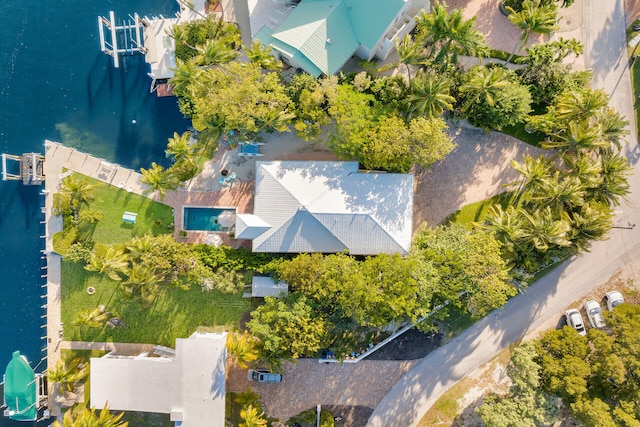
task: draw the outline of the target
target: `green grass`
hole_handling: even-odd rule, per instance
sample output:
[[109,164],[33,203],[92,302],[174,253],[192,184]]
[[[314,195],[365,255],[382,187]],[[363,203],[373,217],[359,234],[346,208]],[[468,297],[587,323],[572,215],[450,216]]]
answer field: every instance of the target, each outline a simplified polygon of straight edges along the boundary
[[482,221],[487,214],[490,207],[495,204],[500,204],[504,207],[508,206],[510,200],[512,196],[512,192],[505,192],[487,199],[471,204],[463,206],[462,208],[449,216],[445,221],[446,224],[452,224],[452,223],[470,226],[475,222]]
[[[168,233],[172,230],[168,226],[174,222],[173,212],[171,207],[136,194],[131,193],[117,187],[109,185],[92,178],[79,174],[75,174],[81,179],[86,179],[95,186],[93,193],[95,199],[89,207],[103,212],[104,218],[93,227],[85,227],[79,231],[82,237],[88,237],[97,242],[105,244],[123,243],[135,236],[139,236],[151,232],[155,235]],[[137,213],[136,224],[124,224],[121,217],[125,211]]]
[[[237,325],[244,314],[252,308],[251,302],[247,299],[242,298],[242,289],[233,294],[224,294],[217,291],[203,292],[200,286],[194,285],[187,291],[177,288],[166,288],[151,307],[145,308],[135,301],[127,299],[117,289],[118,284],[99,274],[87,271],[78,263],[62,262],[62,320],[65,324],[64,335],[65,340],[146,343],[159,344],[174,347],[176,337],[187,337],[200,327],[205,327],[209,330],[228,330]],[[80,327],[73,324],[76,316],[82,309],[94,309],[99,305],[105,305],[109,311],[121,318],[124,323],[123,327],[113,328],[105,327],[97,329],[86,326]],[[87,294],[86,290],[90,285],[97,290],[93,295]]]

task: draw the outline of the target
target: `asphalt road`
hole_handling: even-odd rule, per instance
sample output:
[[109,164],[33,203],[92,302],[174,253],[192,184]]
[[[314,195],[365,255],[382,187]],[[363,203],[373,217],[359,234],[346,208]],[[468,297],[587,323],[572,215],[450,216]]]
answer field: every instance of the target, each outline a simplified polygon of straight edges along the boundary
[[368,427],[414,427],[426,412],[446,390],[510,345],[528,335],[554,327],[566,307],[602,284],[626,264],[640,256],[640,176],[638,164],[639,153],[636,128],[633,122],[633,102],[626,49],[625,20],[623,1],[584,0],[582,35],[585,46],[585,64],[594,70],[594,87],[603,89],[612,96],[610,105],[630,120],[630,134],[627,138],[626,154],[634,168],[634,173],[629,179],[632,193],[618,209],[618,225],[639,224],[633,229],[615,228],[607,241],[595,242],[591,251],[568,260],[522,294],[514,298],[502,309],[491,314],[451,342],[430,354],[403,377],[380,402],[368,422]]

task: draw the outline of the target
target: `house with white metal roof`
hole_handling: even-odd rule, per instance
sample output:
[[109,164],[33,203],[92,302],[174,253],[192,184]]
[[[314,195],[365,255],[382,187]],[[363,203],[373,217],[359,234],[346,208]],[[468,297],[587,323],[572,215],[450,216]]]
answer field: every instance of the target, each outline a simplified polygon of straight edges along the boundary
[[236,219],[236,239],[252,239],[252,251],[257,252],[296,253],[310,252],[335,253],[346,251],[355,255],[375,255],[381,253],[408,253],[411,245],[414,182],[412,174],[375,173],[359,171],[358,162],[276,161],[257,161],[256,168],[254,214],[237,214]]
[[263,25],[255,34],[253,38],[273,47],[273,51],[286,63],[303,69],[316,78],[322,74],[331,75],[339,71],[354,54],[361,58],[369,61],[374,58],[385,59],[395,46],[395,41],[400,40],[415,27],[415,16],[423,10],[429,11],[430,0],[341,0],[301,0],[296,6],[293,0],[285,19],[281,22],[274,18],[271,25]]
[[90,396],[92,406],[102,409],[107,403],[112,411],[137,411],[170,414],[170,418],[176,426],[187,427],[199,427],[204,426],[225,427],[225,380],[226,358],[226,333],[215,334],[209,333],[195,333],[187,339],[177,339],[175,353],[167,349],[159,353],[162,357],[152,357],[145,353],[134,357],[117,355],[110,353],[100,358],[92,358],[90,374],[91,387]]

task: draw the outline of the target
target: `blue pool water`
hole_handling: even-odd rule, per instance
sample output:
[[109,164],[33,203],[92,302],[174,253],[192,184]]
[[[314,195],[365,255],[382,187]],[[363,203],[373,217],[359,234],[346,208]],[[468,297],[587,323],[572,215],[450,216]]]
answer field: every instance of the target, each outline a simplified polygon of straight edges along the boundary
[[[189,124],[178,111],[175,98],[160,99],[150,94],[147,67],[141,57],[127,57],[116,71],[109,57],[99,51],[97,15],[108,16],[110,9],[122,18],[133,12],[148,16],[157,15],[172,16],[177,10],[176,0],[138,0],[134,2],[122,0],[64,0],[54,1],[22,0],[0,2],[0,152],[19,154],[32,151],[43,152],[43,139],[58,141],[126,166],[137,168],[150,165],[152,161],[165,163],[164,150],[167,138],[175,132],[183,132]],[[0,182],[0,372],[4,371],[13,350],[19,350],[35,365],[43,355],[42,303],[43,265],[40,251],[44,247],[40,237],[43,233],[40,187],[27,187],[15,182]],[[0,426],[13,425],[0,416]]]
[[218,217],[225,211],[233,213],[235,216],[235,209],[216,208],[194,207],[185,207],[183,216],[184,228],[185,230],[214,231],[227,231],[232,227],[223,227],[218,221]]

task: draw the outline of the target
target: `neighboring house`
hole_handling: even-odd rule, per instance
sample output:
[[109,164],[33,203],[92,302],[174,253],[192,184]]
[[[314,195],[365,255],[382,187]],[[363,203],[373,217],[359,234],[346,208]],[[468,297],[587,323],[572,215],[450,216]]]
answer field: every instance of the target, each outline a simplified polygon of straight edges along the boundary
[[414,181],[413,175],[363,172],[359,171],[357,162],[271,161],[257,162],[256,167],[254,214],[237,214],[236,219],[236,239],[252,239],[253,252],[297,253],[308,252],[335,253],[346,251],[355,255],[373,255],[381,253],[395,253],[408,254],[411,242]]
[[175,352],[166,348],[159,348],[156,353],[160,353],[163,357],[150,357],[144,353],[136,357],[121,356],[110,353],[103,357],[91,359],[90,380],[91,384],[90,397],[92,406],[102,408],[107,404],[112,411],[137,411],[170,414],[170,418],[176,426],[187,427],[225,427],[225,377],[226,355],[226,334],[195,333],[187,339],[177,339]]
[[395,46],[395,40],[400,40],[416,26],[414,18],[422,10],[429,11],[429,0],[302,0],[287,16],[282,23],[264,26],[255,34],[254,39],[260,40],[264,45],[271,45],[276,55],[286,63],[304,70],[315,77],[336,74],[354,54],[361,58],[369,61],[374,58],[385,59]]

